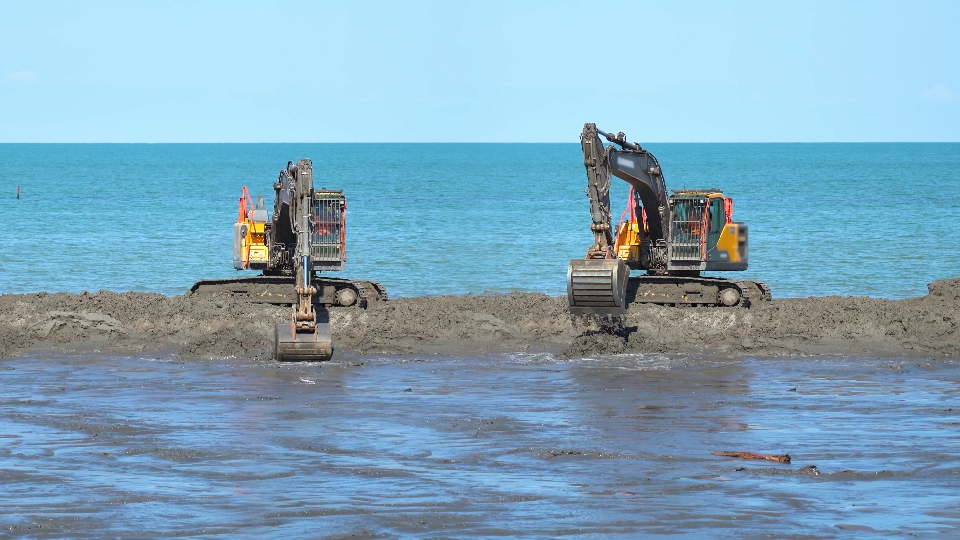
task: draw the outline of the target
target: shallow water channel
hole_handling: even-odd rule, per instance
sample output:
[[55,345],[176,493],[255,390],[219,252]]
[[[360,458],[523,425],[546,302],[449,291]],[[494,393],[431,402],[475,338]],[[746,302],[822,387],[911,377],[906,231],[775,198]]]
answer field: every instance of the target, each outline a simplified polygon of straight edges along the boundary
[[[36,356],[0,361],[0,535],[48,537],[267,535],[287,537],[612,536],[663,533],[713,537],[776,536],[829,537],[885,531],[901,534],[957,533],[960,518],[960,361],[852,358],[813,358],[716,360],[692,357],[626,356],[561,362],[548,355],[512,355],[477,358],[425,357],[359,358],[351,362],[282,365],[249,360],[185,361],[170,357]],[[790,465],[712,456],[717,449],[792,455]]]

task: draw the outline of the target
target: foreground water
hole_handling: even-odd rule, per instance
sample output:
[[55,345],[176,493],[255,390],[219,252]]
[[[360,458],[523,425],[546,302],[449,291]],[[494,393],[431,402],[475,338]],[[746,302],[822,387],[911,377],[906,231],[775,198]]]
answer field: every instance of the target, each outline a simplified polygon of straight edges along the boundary
[[[960,523],[959,362],[862,358],[813,358],[764,361],[628,356],[560,362],[547,355],[516,355],[469,359],[434,357],[372,358],[341,363],[284,365],[247,361],[185,362],[163,357],[25,357],[0,363],[0,481],[0,525],[5,534],[50,537],[262,535],[297,537],[593,536],[681,533],[693,537],[834,537],[842,531],[922,534],[957,530]],[[791,454],[790,465],[712,457],[715,449]]]
[[[344,189],[348,199],[348,276],[385,282],[392,297],[517,290],[564,294],[567,260],[582,257],[591,243],[585,173],[575,125],[568,144],[227,144],[118,145],[0,144],[0,209],[5,223],[5,249],[0,261],[0,292],[131,290],[180,294],[198,279],[236,276],[231,260],[231,233],[241,185],[272,200],[272,182],[289,159],[313,158],[318,187]],[[895,298],[926,294],[926,282],[960,275],[960,219],[960,144],[645,144],[660,159],[669,188],[719,187],[735,199],[735,217],[750,224],[751,269],[740,277],[766,280],[778,297],[842,294]],[[614,207],[617,218],[625,202],[627,184],[614,180]]]

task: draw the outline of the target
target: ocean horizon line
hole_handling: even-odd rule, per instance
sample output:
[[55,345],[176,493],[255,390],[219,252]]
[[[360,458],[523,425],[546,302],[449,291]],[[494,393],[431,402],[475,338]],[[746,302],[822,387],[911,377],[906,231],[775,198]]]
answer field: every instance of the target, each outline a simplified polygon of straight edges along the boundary
[[[380,141],[376,142],[322,141],[251,142],[172,141],[156,142],[113,142],[109,141],[65,142],[44,142],[28,141],[6,142],[0,141],[0,145],[164,145],[279,145],[302,144],[345,145],[462,145],[557,145],[580,144],[576,141],[561,142],[557,141]],[[771,145],[794,144],[810,145],[823,144],[845,144],[858,145],[881,144],[960,144],[960,141],[646,141],[641,144],[706,144],[729,145]]]

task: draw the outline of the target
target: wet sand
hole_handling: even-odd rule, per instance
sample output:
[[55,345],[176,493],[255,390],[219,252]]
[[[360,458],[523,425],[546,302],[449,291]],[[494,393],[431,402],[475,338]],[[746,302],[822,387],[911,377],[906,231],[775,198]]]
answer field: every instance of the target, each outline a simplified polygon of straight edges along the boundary
[[[838,536],[955,534],[960,523],[960,454],[957,449],[960,421],[960,362],[953,360],[834,358],[724,360],[685,355],[627,355],[560,361],[548,353],[464,357],[423,355],[369,357],[357,362],[279,364],[265,359],[185,360],[177,356],[31,355],[0,361],[0,483],[0,536],[92,538],[218,535],[327,538],[639,536],[669,533],[714,538],[776,537],[829,538]],[[790,453],[791,465],[713,456],[715,450]]]
[[[348,308],[332,309],[330,315],[336,358],[347,360],[373,354],[472,354],[549,351],[567,359],[600,354],[639,353],[704,353],[734,357],[746,354],[764,357],[789,355],[840,354],[925,357],[960,357],[960,278],[930,283],[928,296],[894,301],[857,297],[830,297],[774,300],[755,304],[753,308],[678,308],[632,305],[619,334],[605,333],[585,321],[570,321],[565,298],[526,293],[494,295],[409,298],[373,303],[368,309]],[[164,296],[157,294],[100,292],[91,294],[33,294],[0,296],[0,358],[40,351],[67,353],[100,352],[119,354],[139,354],[151,351],[171,352],[185,358],[268,358],[272,353],[274,324],[289,319],[289,308],[238,302],[224,296]]]

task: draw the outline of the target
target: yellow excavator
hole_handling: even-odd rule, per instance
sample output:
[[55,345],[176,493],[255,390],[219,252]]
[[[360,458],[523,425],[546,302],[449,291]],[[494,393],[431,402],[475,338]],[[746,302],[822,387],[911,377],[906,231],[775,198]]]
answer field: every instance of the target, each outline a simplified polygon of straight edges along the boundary
[[265,209],[263,197],[258,197],[255,204],[245,185],[239,201],[238,217],[233,226],[233,263],[236,270],[260,270],[263,274],[252,277],[200,281],[193,285],[190,293],[199,295],[224,294],[245,301],[293,306],[290,321],[275,326],[275,358],[281,361],[316,361],[330,359],[333,352],[328,313],[329,308],[355,306],[366,307],[370,301],[387,301],[386,289],[378,282],[321,277],[319,272],[343,270],[346,259],[346,200],[342,191],[313,188],[312,161],[302,158],[295,164],[289,161],[273,185],[276,193],[272,215]]
[[[732,221],[733,201],[717,189],[675,190],[668,195],[660,165],[655,156],[636,143],[628,142],[622,131],[616,135],[598,130],[595,124],[586,123],[580,136],[588,182],[586,192],[590,201],[591,229],[595,241],[584,258],[570,261],[567,278],[568,303],[571,315],[622,316],[632,302],[695,307],[750,307],[752,303],[771,300],[771,290],[765,283],[703,276],[702,271],[746,271],[748,264],[748,229],[746,223]],[[630,185],[627,207],[615,231],[612,222],[609,193],[612,175],[622,179]],[[630,277],[631,270],[645,270],[645,275]],[[601,135],[613,145],[604,146]]]

